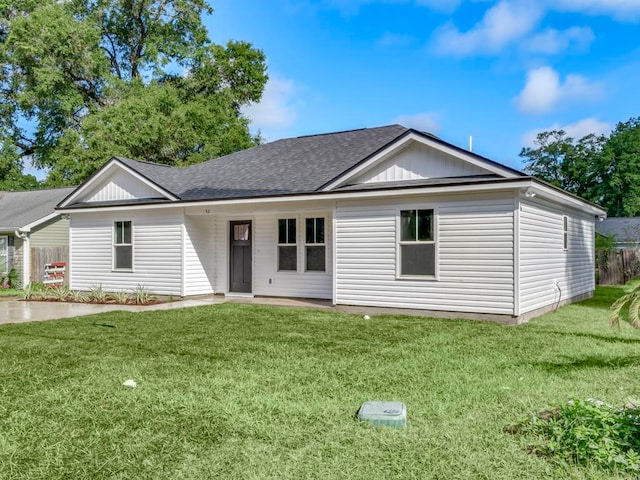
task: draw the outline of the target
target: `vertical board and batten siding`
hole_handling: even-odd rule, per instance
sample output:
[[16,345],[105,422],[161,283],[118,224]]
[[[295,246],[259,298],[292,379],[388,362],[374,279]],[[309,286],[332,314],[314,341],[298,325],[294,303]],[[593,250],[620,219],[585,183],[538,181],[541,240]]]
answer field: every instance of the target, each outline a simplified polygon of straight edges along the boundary
[[487,174],[492,172],[483,169],[431,147],[415,142],[410,145],[365,173],[355,180],[355,183],[368,183],[433,178],[440,178]]
[[213,242],[214,232],[214,225],[213,218],[209,216],[184,216],[184,235],[184,295],[198,295],[214,293],[214,246]]
[[143,183],[132,175],[120,169],[116,169],[111,175],[83,197],[83,201],[88,202],[94,202],[148,198],[157,198],[161,196],[158,191]]
[[[520,313],[533,311],[579,295],[592,292],[595,288],[594,239],[595,220],[593,215],[566,208],[544,200],[522,198],[520,206],[520,246],[519,250],[520,262]],[[568,251],[563,249],[563,214],[568,216]]]
[[[513,227],[514,198],[511,193],[479,195],[421,196],[412,199],[369,201],[338,201],[336,212],[336,299],[338,304],[513,315],[514,309],[514,260]],[[401,209],[434,208],[436,213],[436,245],[437,279],[403,279],[397,277],[397,218]]]
[[30,235],[30,246],[35,248],[40,247],[44,247],[69,246],[69,230],[70,220],[57,217],[56,218],[48,221],[43,224],[36,227]]
[[[229,261],[229,222],[237,220],[252,220],[252,245],[253,251],[252,262],[252,293],[256,295],[288,297],[331,299],[333,294],[333,253],[331,204],[317,202],[309,205],[285,206],[282,213],[275,212],[272,207],[256,207],[246,211],[238,210],[234,213],[224,212],[215,215],[213,241],[215,252],[215,292],[220,293],[228,293]],[[304,272],[304,218],[320,216],[325,216],[326,272]],[[298,272],[278,272],[277,264],[278,218],[297,218],[298,260]]]
[[[140,211],[74,213],[71,220],[70,235],[71,288],[75,290],[88,290],[101,285],[106,291],[129,291],[141,286],[153,293],[163,295],[182,295],[182,254],[183,220],[182,209],[164,209],[156,212],[150,210]],[[134,248],[134,271],[113,271],[112,263],[113,222],[132,220]]]

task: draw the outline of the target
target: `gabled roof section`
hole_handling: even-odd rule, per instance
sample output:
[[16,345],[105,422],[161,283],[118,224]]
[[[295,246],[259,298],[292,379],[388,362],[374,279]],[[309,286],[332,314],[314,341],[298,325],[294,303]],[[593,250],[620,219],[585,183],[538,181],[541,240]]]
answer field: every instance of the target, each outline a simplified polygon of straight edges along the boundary
[[28,191],[18,191],[0,192],[0,232],[8,232],[13,233],[16,229],[32,228],[51,219],[58,215],[55,211],[55,206],[75,189],[75,187],[48,189]]
[[430,134],[412,129],[408,129],[401,136],[372,155],[362,160],[323,186],[322,191],[329,191],[351,184],[385,181],[391,176],[395,180],[413,180],[421,178],[445,178],[449,176],[461,176],[494,175],[500,178],[513,178],[526,177],[526,174],[450,144]]
[[100,204],[123,201],[177,201],[178,197],[154,181],[150,179],[143,173],[144,165],[150,165],[155,168],[163,168],[167,172],[175,169],[171,167],[114,157],[96,172],[81,186],[59,204],[60,208],[78,204]]

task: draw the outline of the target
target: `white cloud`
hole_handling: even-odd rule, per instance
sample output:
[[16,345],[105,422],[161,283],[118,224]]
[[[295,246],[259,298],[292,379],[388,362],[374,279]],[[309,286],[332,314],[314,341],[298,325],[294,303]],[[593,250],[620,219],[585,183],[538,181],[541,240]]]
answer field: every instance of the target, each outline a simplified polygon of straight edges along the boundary
[[564,130],[568,136],[578,140],[587,135],[592,134],[600,135],[603,134],[609,134],[613,128],[611,124],[599,120],[593,117],[589,117],[570,124],[562,125],[556,123],[547,128],[532,130],[525,133],[522,138],[523,145],[527,147],[535,147],[534,142],[538,134],[544,131],[560,130]]
[[524,112],[538,114],[549,112],[560,104],[575,101],[593,101],[601,97],[602,93],[601,85],[589,82],[585,77],[578,75],[567,75],[563,83],[560,79],[558,73],[550,67],[541,67],[529,71],[527,75],[527,81],[522,91],[514,100],[517,107]]
[[588,27],[573,27],[560,31],[555,29],[549,28],[528,38],[524,43],[524,49],[533,53],[550,54],[555,54],[560,53],[568,49],[572,46],[579,50],[585,50],[594,41],[595,37],[593,31]]
[[484,17],[473,28],[466,32],[462,32],[450,23],[443,26],[435,33],[433,44],[436,52],[442,54],[452,54],[458,56],[465,56],[480,53],[496,53],[510,44],[522,39],[533,31],[541,19],[543,12],[535,2],[509,2],[503,0],[486,11]]
[[279,129],[286,128],[292,125],[297,118],[296,106],[293,99],[295,92],[295,86],[293,81],[276,77],[271,77],[267,83],[262,97],[259,103],[250,105],[242,109],[242,113],[251,119],[252,126],[258,129]]
[[588,14],[601,14],[610,15],[618,20],[627,21],[635,21],[640,20],[640,2],[637,0],[554,0],[549,2],[549,8],[557,10],[576,12],[580,12]]
[[437,115],[431,112],[425,112],[412,115],[405,115],[397,117],[391,123],[396,123],[408,127],[413,128],[417,130],[424,131],[435,134],[440,130],[440,125],[436,119]]

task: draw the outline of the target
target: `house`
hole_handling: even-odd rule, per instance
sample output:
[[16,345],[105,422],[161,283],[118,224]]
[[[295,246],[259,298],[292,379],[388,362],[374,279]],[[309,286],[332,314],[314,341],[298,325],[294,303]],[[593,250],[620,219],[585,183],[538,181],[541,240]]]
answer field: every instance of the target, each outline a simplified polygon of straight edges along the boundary
[[605,237],[613,236],[614,244],[616,248],[623,249],[640,249],[640,217],[609,217],[598,223],[596,227],[597,233]]
[[432,135],[396,125],[279,140],[190,167],[179,168],[115,157],[59,204],[58,212],[71,216],[70,233],[71,289],[86,290],[99,285],[108,290],[128,290],[141,285],[156,294],[178,296],[221,294],[232,296],[275,296],[326,299],[337,305],[399,308],[519,322],[564,303],[590,296],[594,289],[594,225],[596,217],[606,215],[602,208],[510,168],[452,145]]
[[0,192],[0,274],[5,275],[10,269],[15,268],[21,286],[27,285],[31,281],[42,282],[44,265],[49,258],[54,261],[67,262],[68,252],[69,220],[55,210],[56,205],[75,190],[75,188],[60,188],[32,191],[14,191]]

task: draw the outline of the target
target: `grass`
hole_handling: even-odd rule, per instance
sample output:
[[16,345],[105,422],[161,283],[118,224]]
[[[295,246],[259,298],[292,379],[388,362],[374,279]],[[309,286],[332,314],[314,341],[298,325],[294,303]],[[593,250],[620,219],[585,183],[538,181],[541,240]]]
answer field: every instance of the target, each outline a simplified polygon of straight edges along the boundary
[[[315,478],[534,479],[547,478],[588,479],[626,478],[596,468],[556,464],[526,453],[528,438],[504,433],[503,428],[549,406],[561,404],[572,398],[597,398],[616,405],[640,395],[640,333],[623,324],[621,331],[607,327],[608,307],[624,290],[617,288],[599,288],[596,298],[567,307],[517,328],[488,323],[395,316],[373,316],[368,322],[360,316],[317,311],[234,304],[146,313],[119,312],[65,320],[0,326],[0,479],[90,479]],[[396,400],[408,404],[408,429],[373,428],[354,419],[355,410],[366,400]],[[133,389],[121,386],[129,378],[139,385]]]
[[3,297],[18,297],[22,298],[24,292],[22,289],[10,288],[0,288],[0,298]]

